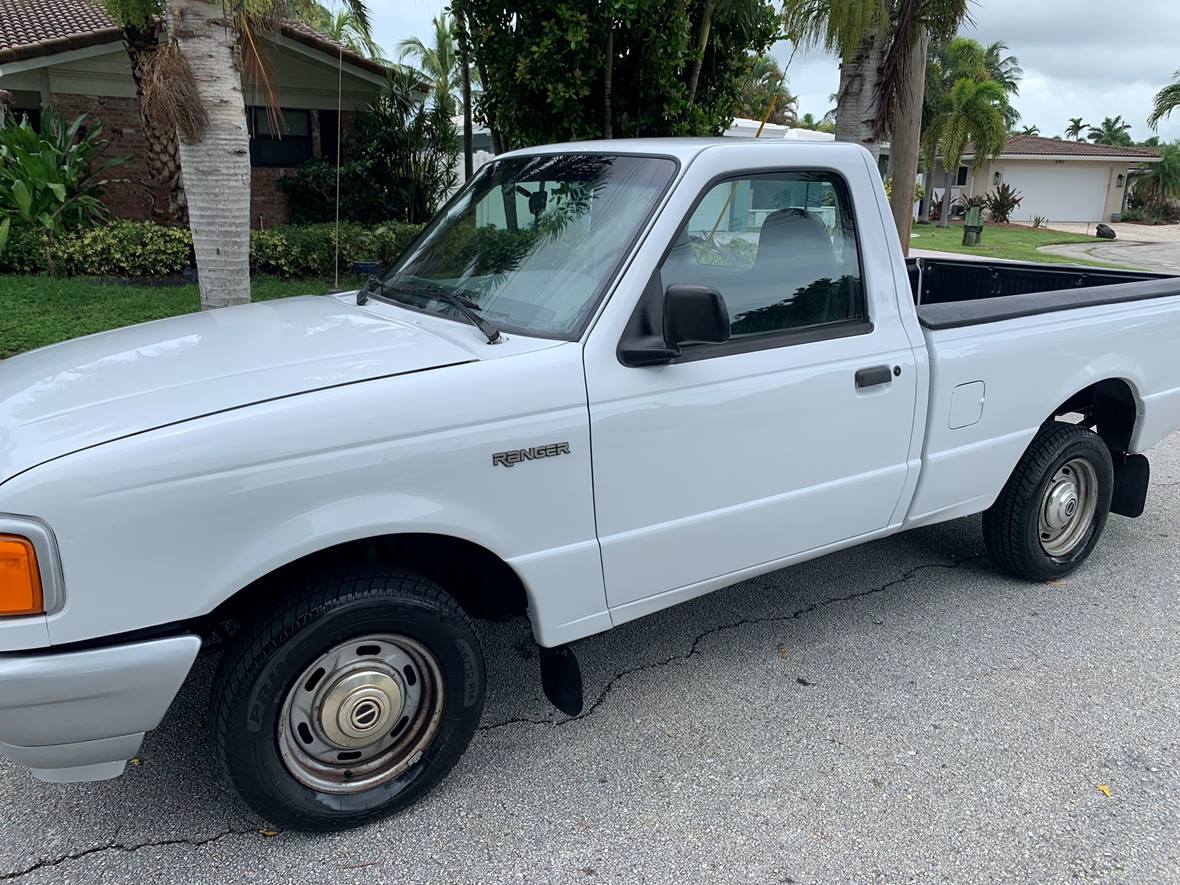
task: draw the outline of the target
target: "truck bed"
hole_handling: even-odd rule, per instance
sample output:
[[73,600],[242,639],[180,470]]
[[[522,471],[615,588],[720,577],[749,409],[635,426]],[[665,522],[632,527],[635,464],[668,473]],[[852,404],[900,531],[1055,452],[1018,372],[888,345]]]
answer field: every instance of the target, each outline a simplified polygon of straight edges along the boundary
[[937,330],[992,322],[1065,310],[1180,295],[1180,277],[1137,271],[1013,262],[986,262],[966,260],[917,258],[907,260],[907,269],[919,319],[924,327]]

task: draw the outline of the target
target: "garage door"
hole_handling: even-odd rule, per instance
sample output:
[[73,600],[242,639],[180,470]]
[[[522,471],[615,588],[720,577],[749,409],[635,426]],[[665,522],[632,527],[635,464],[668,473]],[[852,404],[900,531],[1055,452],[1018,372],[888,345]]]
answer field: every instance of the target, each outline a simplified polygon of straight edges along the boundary
[[1046,163],[1027,166],[1008,166],[1003,173],[1003,181],[1022,193],[1022,202],[1011,218],[1015,221],[1028,221],[1039,214],[1051,221],[1092,222],[1104,221],[1103,212],[1110,167],[1104,166],[1074,165],[1067,162],[1059,165]]

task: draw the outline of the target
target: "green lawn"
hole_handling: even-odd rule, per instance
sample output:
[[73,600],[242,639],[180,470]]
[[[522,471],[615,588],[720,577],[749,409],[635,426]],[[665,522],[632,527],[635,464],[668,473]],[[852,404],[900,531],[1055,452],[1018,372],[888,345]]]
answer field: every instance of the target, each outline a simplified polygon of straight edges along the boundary
[[[71,338],[133,324],[192,312],[199,309],[198,287],[194,284],[179,286],[145,286],[103,282],[81,278],[54,279],[47,276],[0,275],[0,359],[20,352]],[[330,285],[322,280],[282,280],[272,277],[254,276],[252,288],[253,300],[264,300],[306,294],[322,294],[330,291]]]
[[985,225],[980,246],[966,247],[962,245],[962,225],[957,223],[948,228],[940,228],[933,224],[914,226],[911,242],[912,248],[951,252],[997,258],[1048,263],[1090,264],[1095,266],[1112,267],[1110,264],[1056,255],[1038,251],[1039,246],[1073,243],[1096,242],[1094,237],[1015,225],[1011,226]]

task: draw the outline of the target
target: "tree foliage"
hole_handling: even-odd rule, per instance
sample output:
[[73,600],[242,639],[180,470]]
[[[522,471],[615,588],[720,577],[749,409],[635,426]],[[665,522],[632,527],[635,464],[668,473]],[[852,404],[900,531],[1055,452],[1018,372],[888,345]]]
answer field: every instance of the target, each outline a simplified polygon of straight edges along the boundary
[[1173,201],[1180,201],[1180,141],[1159,147],[1161,158],[1159,162],[1147,164],[1146,169],[1135,177],[1134,194],[1137,199],[1150,213],[1162,214]]
[[412,59],[415,70],[423,80],[433,84],[433,102],[445,105],[447,113],[453,116],[462,105],[458,97],[461,75],[461,64],[453,19],[445,13],[432,19],[433,31],[429,45],[417,37],[408,38],[399,43],[399,59]]
[[[767,49],[777,34],[777,16],[769,0],[730,0],[721,4],[699,0],[511,0],[454,0],[452,10],[466,25],[472,57],[484,84],[478,112],[488,127],[501,132],[507,147],[600,137],[607,131],[619,137],[721,134],[737,113],[755,55]],[[712,11],[706,48],[700,65],[695,97],[689,101],[691,72],[697,54],[700,25],[707,6]]]
[[781,125],[795,125],[797,99],[787,88],[783,70],[769,53],[762,53],[753,59],[751,70],[743,89],[740,108],[738,115],[750,119],[761,120],[765,117],[769,123]]
[[1161,89],[1154,99],[1152,112],[1148,119],[1148,123],[1154,130],[1163,118],[1169,116],[1171,112],[1180,106],[1180,68],[1173,75],[1174,81]]
[[1096,144],[1125,147],[1133,146],[1133,141],[1129,133],[1132,127],[1130,123],[1123,120],[1121,114],[1114,117],[1105,117],[1100,125],[1090,127],[1088,135],[1089,140]]

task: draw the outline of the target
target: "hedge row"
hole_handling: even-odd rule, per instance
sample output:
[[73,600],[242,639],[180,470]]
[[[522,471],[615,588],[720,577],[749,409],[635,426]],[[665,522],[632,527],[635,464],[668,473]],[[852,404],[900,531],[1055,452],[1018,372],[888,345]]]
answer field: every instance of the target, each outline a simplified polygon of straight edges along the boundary
[[[117,221],[102,227],[69,235],[50,244],[38,230],[13,228],[6,249],[0,255],[0,271],[21,273],[54,272],[59,274],[128,277],[172,277],[195,265],[190,230],[145,222]],[[251,232],[250,264],[253,271],[287,277],[333,276],[336,257],[335,224],[289,225]],[[378,225],[340,224],[340,258],[342,274],[350,274],[353,261],[372,260],[386,265],[396,259],[420,229],[417,225],[392,222]]]

